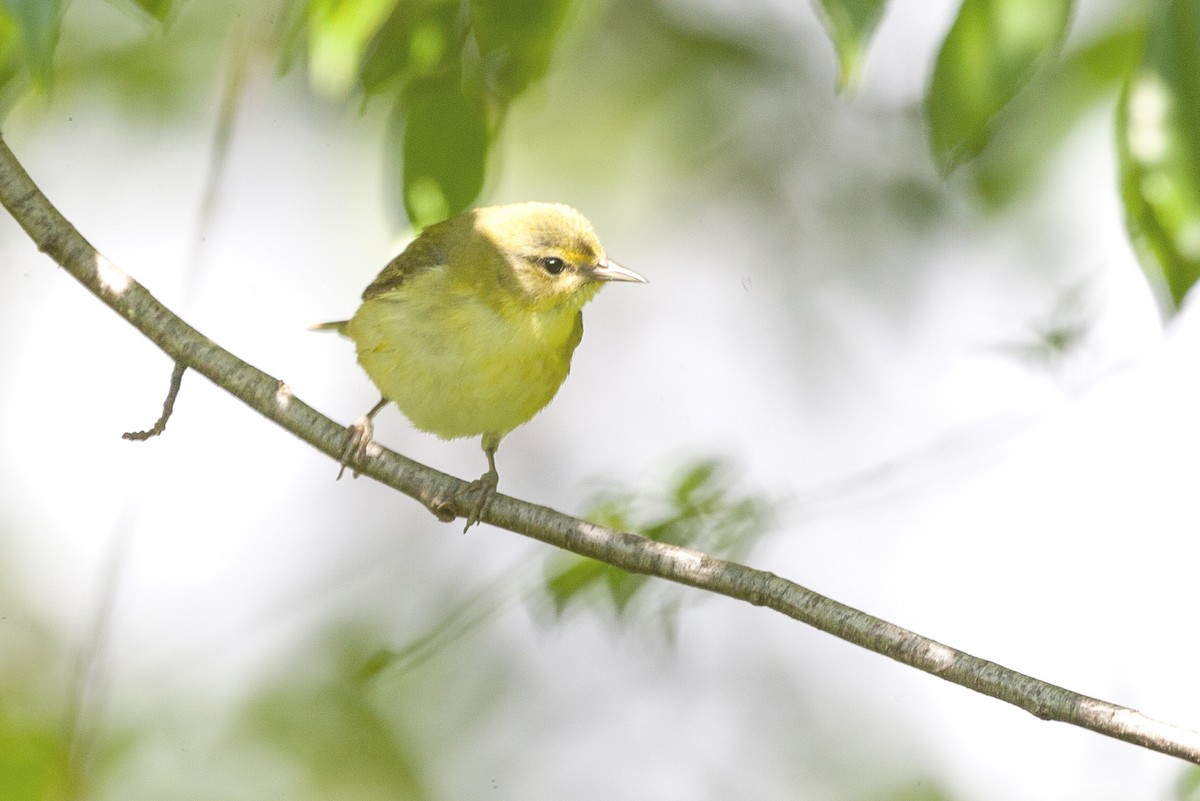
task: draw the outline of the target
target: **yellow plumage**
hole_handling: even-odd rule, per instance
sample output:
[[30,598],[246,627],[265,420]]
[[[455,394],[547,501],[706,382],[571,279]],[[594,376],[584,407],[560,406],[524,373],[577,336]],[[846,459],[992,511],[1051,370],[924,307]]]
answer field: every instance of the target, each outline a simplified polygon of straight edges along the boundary
[[359,362],[384,397],[379,406],[356,425],[361,427],[348,452],[363,449],[370,438],[370,418],[387,400],[395,403],[417,428],[448,439],[481,435],[490,470],[468,489],[477,498],[467,526],[487,510],[497,482],[493,456],[502,437],[531,418],[551,401],[569,372],[571,357],[582,336],[582,309],[606,280],[645,282],[643,277],[608,260],[589,222],[575,210],[559,204],[521,203],[476,209],[427,228],[364,291],[362,305],[350,320],[320,327],[334,328],[355,341]]

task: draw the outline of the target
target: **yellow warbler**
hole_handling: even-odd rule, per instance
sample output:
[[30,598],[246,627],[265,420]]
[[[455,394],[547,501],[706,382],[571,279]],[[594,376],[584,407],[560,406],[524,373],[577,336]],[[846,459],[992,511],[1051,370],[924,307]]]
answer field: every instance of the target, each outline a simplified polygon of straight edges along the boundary
[[318,329],[335,330],[355,341],[359,362],[383,396],[378,404],[351,427],[351,438],[342,462],[355,453],[361,458],[372,436],[371,419],[389,402],[394,402],[417,428],[447,439],[481,436],[489,469],[463,491],[468,528],[486,514],[499,484],[494,455],[503,436],[526,422],[550,402],[569,372],[571,357],[583,334],[581,309],[607,281],[647,282],[642,276],[608,259],[590,223],[577,210],[561,204],[531,202],[478,208],[428,227],[365,288],[362,304],[350,320],[319,325]]

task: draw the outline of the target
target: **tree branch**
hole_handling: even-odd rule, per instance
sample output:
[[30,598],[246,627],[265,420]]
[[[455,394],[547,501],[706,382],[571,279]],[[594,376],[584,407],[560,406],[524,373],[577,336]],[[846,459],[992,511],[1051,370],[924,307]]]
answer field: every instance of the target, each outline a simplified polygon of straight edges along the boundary
[[[491,524],[635,573],[651,575],[769,608],[869,650],[1028,711],[1039,718],[1064,722],[1200,764],[1200,733],[1158,721],[1136,711],[1064,689],[944,645],[833,600],[773,574],[686,549],[588,523],[533,504],[498,494],[485,520]],[[43,252],[163,350],[182,369],[193,369],[268,418],[335,460],[342,458],[347,430],[294,397],[287,385],[235,357],[176,316],[133,279],[95,250],[47,200],[0,138],[0,201]],[[351,462],[356,470],[435,508],[452,499],[464,482],[381,448]]]

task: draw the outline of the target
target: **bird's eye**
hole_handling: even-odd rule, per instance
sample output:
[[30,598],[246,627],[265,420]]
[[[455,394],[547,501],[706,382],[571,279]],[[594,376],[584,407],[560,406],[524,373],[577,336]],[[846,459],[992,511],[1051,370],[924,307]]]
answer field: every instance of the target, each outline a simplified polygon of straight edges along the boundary
[[566,266],[563,259],[556,257],[545,257],[540,260],[541,265],[545,271],[552,275],[556,275],[562,272]]

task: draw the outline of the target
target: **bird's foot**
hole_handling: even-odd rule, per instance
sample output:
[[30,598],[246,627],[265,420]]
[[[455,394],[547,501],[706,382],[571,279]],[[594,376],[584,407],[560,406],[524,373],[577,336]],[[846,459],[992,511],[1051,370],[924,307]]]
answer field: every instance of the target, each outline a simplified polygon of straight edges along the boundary
[[[348,441],[340,460],[341,467],[336,479],[341,479],[351,461],[357,461],[362,459],[367,455],[368,447],[373,443],[373,423],[370,415],[364,415],[347,428]],[[352,468],[352,477],[358,478],[358,472]]]
[[460,514],[464,512],[468,522],[464,528],[464,534],[474,525],[478,524],[488,513],[497,494],[498,480],[498,474],[494,469],[490,469],[478,479],[468,484],[455,494],[453,501]]

